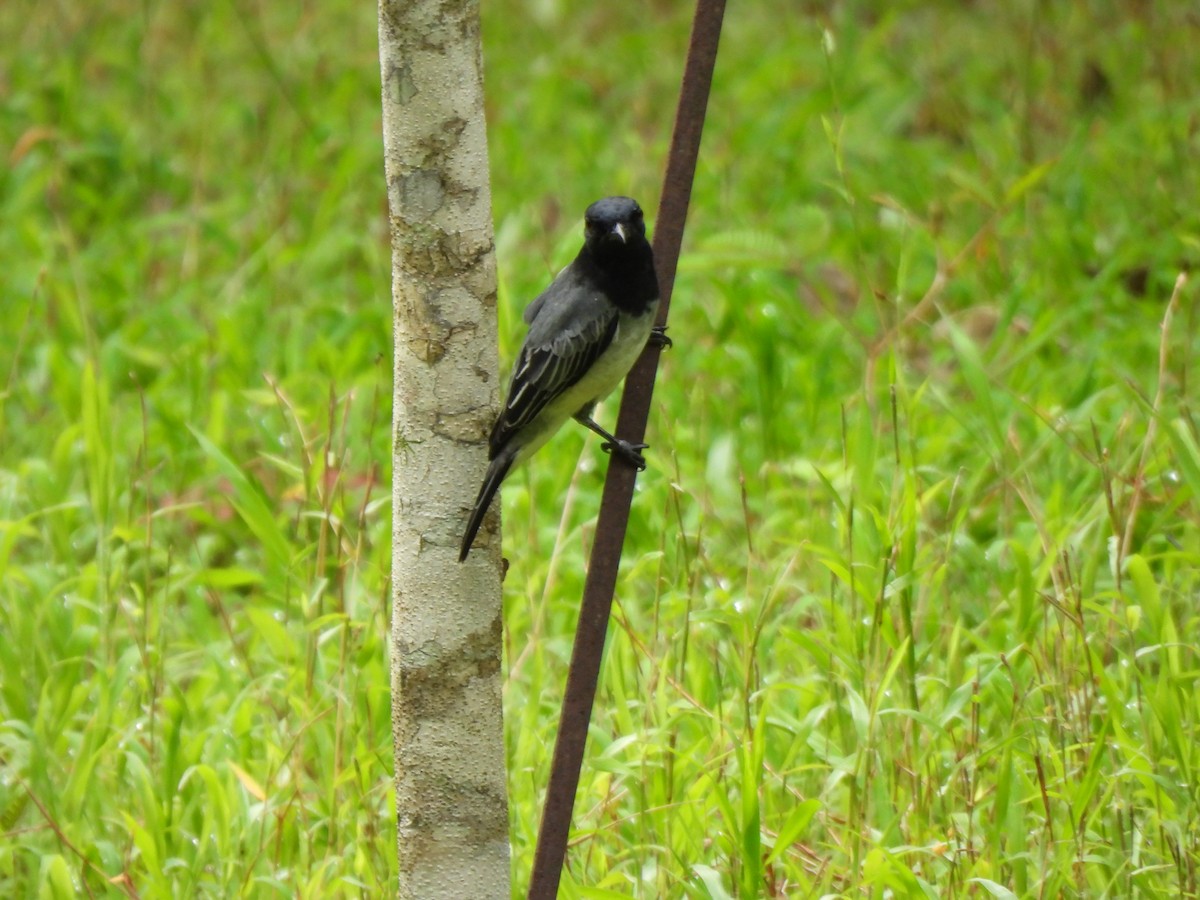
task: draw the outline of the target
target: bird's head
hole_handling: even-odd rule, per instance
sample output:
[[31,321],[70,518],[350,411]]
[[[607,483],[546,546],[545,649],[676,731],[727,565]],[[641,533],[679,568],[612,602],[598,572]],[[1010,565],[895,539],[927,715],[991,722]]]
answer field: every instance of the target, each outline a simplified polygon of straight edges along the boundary
[[585,238],[587,244],[594,254],[605,255],[611,252],[620,252],[620,248],[644,244],[646,231],[643,213],[637,202],[630,198],[617,196],[601,199],[591,204],[585,212]]

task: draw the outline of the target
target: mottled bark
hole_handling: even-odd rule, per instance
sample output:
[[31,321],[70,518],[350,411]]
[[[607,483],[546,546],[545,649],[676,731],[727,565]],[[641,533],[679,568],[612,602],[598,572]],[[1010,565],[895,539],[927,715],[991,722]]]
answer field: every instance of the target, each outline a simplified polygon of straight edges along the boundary
[[495,299],[495,267],[484,112],[478,2],[380,0],[380,34],[384,140],[392,241],[395,356],[392,679],[401,898],[509,898],[508,830],[501,709],[501,615],[498,541],[478,548],[464,565],[456,560],[465,517],[485,467],[485,438],[498,402]]

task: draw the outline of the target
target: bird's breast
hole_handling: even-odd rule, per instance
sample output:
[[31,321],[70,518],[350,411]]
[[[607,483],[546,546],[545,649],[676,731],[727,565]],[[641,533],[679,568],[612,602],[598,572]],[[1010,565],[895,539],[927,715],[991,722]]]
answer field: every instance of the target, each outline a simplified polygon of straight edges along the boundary
[[646,345],[654,323],[657,301],[641,315],[620,314],[616,331],[609,345],[579,381],[565,391],[548,406],[547,411],[554,417],[569,417],[588,405],[602,399],[612,392],[629,371]]

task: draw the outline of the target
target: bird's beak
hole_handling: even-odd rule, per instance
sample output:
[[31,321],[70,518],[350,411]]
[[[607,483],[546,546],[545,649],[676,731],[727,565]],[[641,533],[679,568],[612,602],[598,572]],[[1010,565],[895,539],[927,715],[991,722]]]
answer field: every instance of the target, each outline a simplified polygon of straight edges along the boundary
[[626,233],[623,225],[617,222],[612,229],[612,233],[618,237],[622,243],[627,243]]

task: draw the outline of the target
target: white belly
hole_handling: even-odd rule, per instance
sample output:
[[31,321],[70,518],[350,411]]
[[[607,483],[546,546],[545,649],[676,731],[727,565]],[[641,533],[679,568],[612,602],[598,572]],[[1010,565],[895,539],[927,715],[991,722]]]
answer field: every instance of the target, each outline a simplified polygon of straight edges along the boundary
[[657,306],[657,301],[642,316],[622,315],[610,345],[580,380],[544,408],[534,421],[528,427],[529,433],[516,458],[517,465],[521,463],[547,442],[563,423],[587,406],[602,399],[612,392],[632,367],[646,345],[654,323]]

